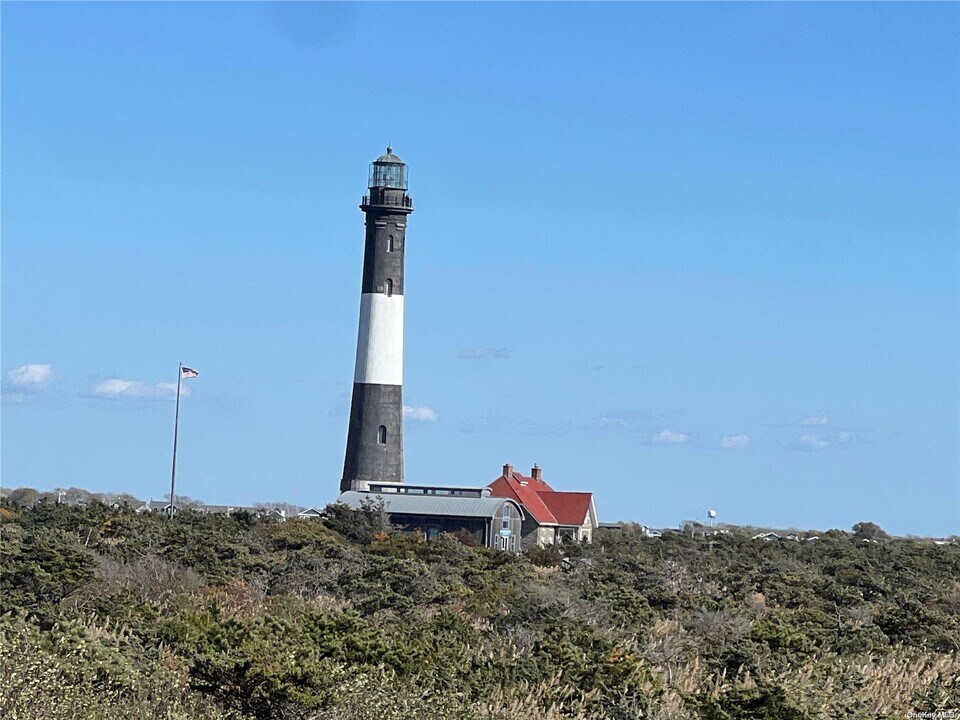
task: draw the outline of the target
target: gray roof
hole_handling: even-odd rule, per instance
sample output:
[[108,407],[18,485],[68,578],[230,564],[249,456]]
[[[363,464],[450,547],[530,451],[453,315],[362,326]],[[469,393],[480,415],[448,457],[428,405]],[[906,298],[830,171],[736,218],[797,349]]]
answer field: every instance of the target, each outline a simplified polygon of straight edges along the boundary
[[393,153],[393,148],[388,145],[386,154],[382,155],[375,160],[374,163],[393,164],[404,164],[402,160],[398,156]]
[[506,501],[518,507],[523,518],[522,509],[513,501],[507,498],[489,497],[432,496],[396,493],[369,493],[353,491],[346,491],[337,500],[355,509],[361,508],[361,501],[365,499],[384,499],[385,510],[390,513],[425,515],[442,515],[460,517],[474,517],[491,518],[497,516]]

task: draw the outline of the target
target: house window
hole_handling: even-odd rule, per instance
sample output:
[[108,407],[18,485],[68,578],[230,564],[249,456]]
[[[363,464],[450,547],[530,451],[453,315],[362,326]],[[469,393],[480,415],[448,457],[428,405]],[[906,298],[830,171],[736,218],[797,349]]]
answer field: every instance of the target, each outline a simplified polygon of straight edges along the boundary
[[509,520],[511,514],[510,511],[510,507],[508,504],[504,504],[502,511],[502,516],[505,521]]
[[392,296],[393,292],[393,283],[392,279],[385,279],[385,294],[388,296]]
[[387,436],[387,431],[385,426],[381,425],[378,429],[377,438],[377,442],[380,444],[385,444]]
[[387,247],[387,251],[392,253],[395,249],[395,243],[394,236],[390,235],[388,238]]

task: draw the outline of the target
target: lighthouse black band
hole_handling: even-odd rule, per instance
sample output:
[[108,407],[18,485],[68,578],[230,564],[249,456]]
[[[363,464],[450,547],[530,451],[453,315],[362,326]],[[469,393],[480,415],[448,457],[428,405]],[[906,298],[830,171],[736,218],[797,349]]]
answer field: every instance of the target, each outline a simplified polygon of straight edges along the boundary
[[376,220],[368,215],[364,253],[362,293],[386,293],[394,295],[403,295],[403,288],[405,229],[405,215],[381,216]]
[[343,477],[340,486],[341,491],[348,491],[356,481],[403,482],[402,423],[402,386],[354,383]]

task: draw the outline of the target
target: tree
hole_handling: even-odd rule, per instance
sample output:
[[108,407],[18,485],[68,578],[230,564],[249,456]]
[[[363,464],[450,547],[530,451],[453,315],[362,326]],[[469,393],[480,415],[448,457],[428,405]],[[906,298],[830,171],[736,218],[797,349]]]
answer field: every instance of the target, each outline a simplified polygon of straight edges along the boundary
[[29,507],[35,504],[40,498],[40,493],[36,490],[32,488],[17,488],[7,493],[6,498],[11,504],[17,505],[23,507]]
[[859,540],[886,541],[891,539],[890,535],[883,530],[880,526],[872,522],[860,522],[851,527],[854,534],[854,539]]
[[331,529],[339,533],[349,540],[365,544],[370,544],[378,533],[389,533],[393,530],[385,509],[385,504],[382,498],[373,499],[369,498],[363,498],[360,509],[353,509],[343,503],[332,503],[324,509],[324,524]]

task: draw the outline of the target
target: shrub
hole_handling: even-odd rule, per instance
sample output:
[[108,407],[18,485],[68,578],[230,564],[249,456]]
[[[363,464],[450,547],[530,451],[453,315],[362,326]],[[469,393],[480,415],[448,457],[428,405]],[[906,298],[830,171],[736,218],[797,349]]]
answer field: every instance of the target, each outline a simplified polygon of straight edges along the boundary
[[524,552],[524,556],[532,563],[540,567],[556,567],[560,565],[563,559],[563,555],[555,545],[550,546],[543,548],[536,546],[530,548]]
[[370,544],[379,533],[390,533],[393,529],[384,508],[385,504],[382,498],[375,499],[363,498],[360,509],[354,509],[342,503],[334,503],[325,507],[323,523],[328,527],[351,541],[363,544]]

